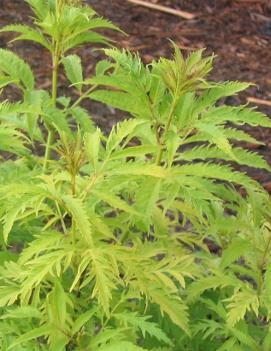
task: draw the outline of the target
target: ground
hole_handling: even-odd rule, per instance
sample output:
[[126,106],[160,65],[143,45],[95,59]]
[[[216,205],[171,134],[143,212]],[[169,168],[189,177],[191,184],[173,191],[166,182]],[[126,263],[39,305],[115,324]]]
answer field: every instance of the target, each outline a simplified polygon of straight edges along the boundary
[[[197,48],[206,48],[206,54],[215,53],[217,56],[214,70],[211,76],[212,80],[240,80],[255,83],[248,91],[240,96],[227,99],[226,103],[231,104],[246,103],[248,97],[256,98],[271,101],[271,0],[145,0],[150,2],[190,12],[196,15],[192,21],[132,4],[126,0],[90,0],[85,1],[90,5],[101,15],[108,18],[123,29],[128,34],[116,33],[111,34],[117,46],[140,52],[144,62],[148,63],[154,58],[171,55],[171,46],[169,39],[174,40],[185,53]],[[14,49],[30,63],[36,74],[38,86],[46,89],[50,87],[50,79],[49,75],[51,63],[48,53],[44,52],[37,46],[22,42],[11,45]],[[30,12],[22,0],[0,0],[1,4],[0,13],[0,27],[6,24],[24,22],[29,22]],[[118,113],[96,104],[87,103],[86,106],[90,111],[97,123],[105,130],[111,127],[118,118]],[[249,132],[267,144],[259,149],[271,165],[271,130],[257,128]],[[95,51],[88,47],[81,50],[86,76],[93,70],[95,63],[103,54],[99,51]],[[271,177],[267,172],[255,171],[251,174],[271,191]],[[0,35],[0,47],[6,47],[10,37],[9,35]],[[271,116],[271,106],[259,105],[261,111]],[[65,80],[63,76],[60,83],[60,88],[65,92]],[[9,98],[16,98],[16,92],[12,90],[9,93]]]

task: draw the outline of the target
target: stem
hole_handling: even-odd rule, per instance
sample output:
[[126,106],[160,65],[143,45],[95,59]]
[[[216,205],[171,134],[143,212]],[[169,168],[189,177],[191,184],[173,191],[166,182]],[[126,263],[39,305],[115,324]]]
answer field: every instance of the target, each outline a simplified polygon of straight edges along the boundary
[[164,151],[163,148],[163,144],[159,143],[158,144],[158,151],[156,159],[156,161],[155,161],[157,165],[160,165],[162,160],[163,152]]
[[76,194],[76,176],[77,175],[73,174],[72,173],[71,178],[72,191],[72,195],[75,196]]
[[76,224],[73,218],[72,217],[71,231],[72,245],[75,251],[76,245]]
[[60,57],[59,50],[59,46],[57,42],[56,47],[56,52],[53,58],[53,64],[52,83],[52,105],[54,106],[56,105],[57,93],[58,75],[59,61]]
[[90,181],[89,183],[86,187],[81,193],[79,196],[82,200],[84,200],[91,190],[92,188],[96,183],[103,175],[103,170],[106,165],[106,164],[108,160],[109,156],[107,156],[103,162],[103,163],[98,171],[94,174],[93,175],[91,179],[90,177]]
[[53,131],[52,130],[48,128],[48,135],[46,147],[45,153],[45,157],[43,167],[43,173],[46,173],[47,168],[49,160],[50,160],[51,156],[51,147],[54,141],[55,136]]
[[119,241],[122,246],[128,237],[129,235],[129,234],[128,230],[124,232],[121,236]]
[[262,259],[262,261],[260,265],[260,267],[262,270],[265,264],[266,257],[268,253],[270,245],[271,245],[271,234],[269,238],[265,249],[264,252]]
[[269,251],[269,250],[271,243],[271,234],[268,240],[264,251],[263,256],[260,263],[258,265],[259,273],[259,277],[258,294],[260,295],[262,290],[263,280],[264,280],[263,275],[263,271],[265,264],[266,257]]
[[63,7],[65,3],[65,0],[57,0],[57,4],[56,11],[57,17],[59,17],[61,13]]
[[95,174],[92,178],[89,183],[86,187],[82,192],[80,195],[80,197],[83,201],[84,200],[92,188],[95,184],[99,177],[100,176]]
[[103,324],[102,322],[102,327],[105,328],[108,323],[114,314],[114,313],[117,309],[123,302],[123,300],[121,297],[120,302],[119,300],[111,311],[110,315],[107,318]]
[[[54,47],[54,51],[52,55],[52,62],[53,66],[52,77],[52,87],[51,96],[52,94],[51,100],[52,106],[55,107],[57,98],[58,79],[58,75],[59,67],[61,52],[61,37],[53,41]],[[47,171],[48,162],[51,158],[52,146],[55,140],[55,133],[51,125],[46,125],[48,132],[47,142],[44,161],[43,170],[44,174]],[[58,22],[65,4],[65,0],[57,0],[56,3],[56,10],[55,8],[57,21]]]
[[63,216],[58,203],[57,202],[56,200],[55,202],[58,214],[60,218],[61,223],[63,231],[64,231],[64,234],[67,234],[67,230]]
[[[156,159],[156,164],[159,165],[161,164],[162,159],[164,151],[164,147],[165,137],[169,130],[173,118],[176,105],[177,101],[176,96],[174,96],[173,100],[166,125],[161,139],[160,138],[160,142],[158,144],[158,149],[159,147],[158,153]],[[163,142],[161,144],[161,140],[162,138]]]
[[75,101],[71,107],[71,109],[72,109],[79,105],[81,102],[83,100],[94,90],[96,89],[97,85],[95,85],[91,87],[85,92]]
[[[53,63],[52,82],[52,99],[51,97],[52,106],[54,107],[56,106],[57,94],[58,78],[58,74],[60,55],[59,43],[57,42],[56,41],[55,47],[55,51],[52,58]],[[49,160],[51,159],[52,147],[53,144],[55,140],[55,133],[52,127],[51,126],[47,126],[48,132],[47,143],[46,147],[44,163],[43,168],[43,172],[45,173],[47,169]]]

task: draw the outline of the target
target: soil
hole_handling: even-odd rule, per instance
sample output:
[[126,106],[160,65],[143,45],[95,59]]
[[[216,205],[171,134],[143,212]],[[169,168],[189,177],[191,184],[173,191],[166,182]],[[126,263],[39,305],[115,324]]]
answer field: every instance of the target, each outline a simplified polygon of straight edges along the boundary
[[[149,63],[153,59],[162,56],[170,57],[172,50],[169,39],[174,40],[185,53],[198,48],[206,48],[206,55],[214,52],[217,56],[215,66],[210,78],[214,80],[238,80],[251,82],[256,84],[239,96],[226,99],[225,103],[234,105],[247,102],[248,97],[271,101],[271,0],[146,0],[146,1],[190,12],[196,15],[194,19],[188,20],[158,11],[133,4],[126,0],[86,0],[99,14],[111,20],[129,35],[116,32],[109,35],[115,40],[116,46],[139,52],[145,63]],[[12,44],[12,49],[25,58],[32,66],[37,78],[37,83],[40,88],[50,88],[50,76],[51,62],[49,54],[39,47],[28,42],[17,42]],[[23,0],[0,0],[0,27],[11,23],[30,22],[30,12]],[[86,107],[92,115],[94,119],[104,130],[108,130],[119,118],[119,113],[113,110],[95,103],[86,103]],[[271,131],[263,128],[256,128],[248,131],[267,145],[257,150],[271,163]],[[92,72],[96,62],[103,54],[99,51],[88,47],[80,50],[84,64],[86,77]],[[271,176],[266,172],[257,170],[252,172],[253,177],[259,180],[265,187],[271,191]],[[3,33],[0,37],[0,47],[6,47],[11,36]],[[259,105],[259,110],[271,116],[271,106]],[[7,92],[9,98],[14,99],[18,97],[16,91],[11,89]],[[65,93],[65,79],[63,74],[60,81],[60,89]]]

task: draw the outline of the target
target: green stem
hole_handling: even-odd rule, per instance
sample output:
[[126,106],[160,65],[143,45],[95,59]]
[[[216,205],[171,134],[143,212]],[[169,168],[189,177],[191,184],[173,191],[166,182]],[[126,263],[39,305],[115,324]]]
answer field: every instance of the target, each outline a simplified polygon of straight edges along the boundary
[[[57,94],[58,79],[58,75],[60,56],[59,44],[58,41],[55,45],[55,52],[52,58],[53,63],[52,82],[52,99],[51,97],[52,106],[54,107],[56,106]],[[44,174],[47,170],[49,160],[50,162],[52,151],[52,146],[55,140],[55,133],[52,127],[53,126],[47,126],[48,132],[47,142],[44,161],[43,170]]]
[[71,183],[72,189],[71,188],[72,193],[72,196],[75,196],[76,194],[76,174],[71,174]]
[[46,172],[48,166],[48,163],[51,157],[51,147],[54,141],[55,136],[53,131],[48,128],[48,135],[46,147],[45,154],[44,162],[43,167],[43,173],[47,173]]
[[164,150],[163,151],[163,146],[162,144],[158,144],[158,152],[157,154],[155,163],[158,165],[162,164],[161,163]]
[[65,4],[65,0],[58,0],[57,2],[57,6],[56,11],[57,17],[59,17],[63,8],[64,4]]
[[124,234],[123,232],[119,240],[120,244],[123,245],[128,237],[129,235],[128,229],[126,232],[125,230]]
[[264,282],[263,271],[264,268],[267,255],[268,254],[271,243],[271,234],[270,237],[268,239],[267,244],[264,251],[261,261],[258,265],[259,273],[258,289],[258,293],[259,295],[261,294],[263,282]]
[[[176,97],[174,96],[170,111],[168,117],[167,123],[164,130],[162,137],[158,140],[160,140],[158,144],[158,151],[156,159],[156,164],[158,165],[162,164],[161,163],[164,151],[164,146],[165,138],[168,132],[171,125],[175,110],[177,101]],[[163,140],[162,142],[160,141]]]
[[83,100],[94,90],[96,89],[97,85],[95,85],[91,87],[85,92],[75,101],[71,107],[71,109],[72,109],[79,105],[81,102]]
[[67,229],[65,223],[64,218],[61,211],[58,203],[57,202],[56,200],[55,202],[57,210],[61,223],[64,234],[67,234]]
[[103,171],[109,158],[109,155],[108,155],[103,162],[101,166],[98,171],[94,174],[93,174],[91,179],[90,177],[90,181],[88,184],[84,189],[79,196],[82,200],[84,200],[91,190],[92,188],[96,183],[103,175]]
[[[52,55],[52,62],[53,66],[52,77],[52,90],[51,95],[52,95],[51,99],[52,105],[54,108],[56,105],[57,96],[58,80],[58,75],[60,56],[60,40],[56,40],[55,42],[54,40],[54,51]],[[48,164],[48,162],[51,158],[52,148],[55,138],[55,133],[52,127],[52,126],[47,125],[48,132],[47,143],[46,147],[44,163],[43,169],[44,173],[46,172]],[[56,16],[58,19],[60,15],[64,4],[64,0],[58,0],[56,3]]]
[[56,105],[57,95],[58,74],[59,65],[59,61],[60,57],[58,44],[56,44],[56,52],[53,58],[53,64],[52,83],[52,105],[54,106]]

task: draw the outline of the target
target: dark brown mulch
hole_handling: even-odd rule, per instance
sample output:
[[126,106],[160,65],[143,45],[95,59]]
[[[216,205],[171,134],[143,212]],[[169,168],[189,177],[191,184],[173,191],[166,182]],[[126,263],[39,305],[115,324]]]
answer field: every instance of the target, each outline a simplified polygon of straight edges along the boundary
[[[227,104],[234,104],[245,103],[248,96],[271,101],[271,4],[269,0],[151,0],[151,2],[191,12],[197,15],[194,20],[189,20],[131,4],[125,0],[86,0],[99,14],[108,18],[121,27],[129,36],[118,33],[110,34],[116,41],[116,45],[135,51],[139,51],[144,61],[148,63],[154,58],[171,55],[170,37],[186,52],[199,48],[206,48],[207,54],[214,52],[217,56],[214,69],[211,78],[215,80],[240,80],[254,82],[256,85],[240,96],[227,99]],[[17,52],[24,57],[32,66],[37,76],[38,86],[45,88],[50,88],[49,72],[51,64],[49,55],[37,46],[21,42],[13,45]],[[29,10],[22,0],[0,0],[0,26],[10,23],[29,21]],[[107,130],[119,117],[111,111],[97,104],[85,105],[90,110],[98,124]],[[271,134],[270,130],[259,128],[252,130],[253,135],[267,144],[259,150],[271,163]],[[90,73],[101,53],[85,47],[81,52],[86,70],[86,74]],[[265,172],[254,171],[253,176],[258,179],[271,190],[271,177]],[[3,34],[0,38],[0,46],[5,47],[10,36]],[[261,111],[271,116],[271,107],[259,106]],[[16,92],[10,90],[9,94],[12,98],[16,96]],[[63,82],[61,87],[65,93]]]

